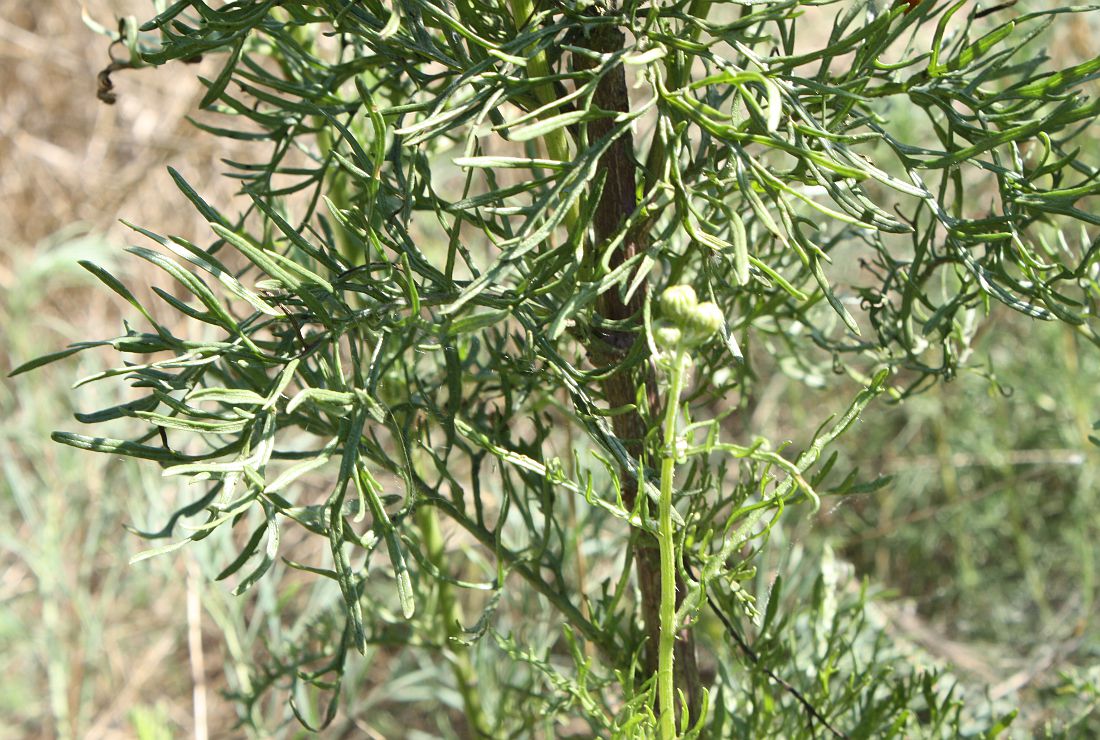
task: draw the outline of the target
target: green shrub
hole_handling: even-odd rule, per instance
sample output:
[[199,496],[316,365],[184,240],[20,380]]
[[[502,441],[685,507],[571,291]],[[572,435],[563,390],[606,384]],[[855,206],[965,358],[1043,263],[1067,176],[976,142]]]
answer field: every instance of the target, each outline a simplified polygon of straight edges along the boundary
[[[910,669],[827,550],[775,575],[761,571],[773,527],[790,509],[891,484],[837,468],[831,446],[875,400],[899,401],[971,366],[974,334],[998,307],[1065,324],[1095,343],[1098,245],[1088,201],[1100,188],[1094,153],[1078,136],[1100,111],[1082,92],[1100,70],[1100,58],[1053,70],[1036,39],[1088,7],[1032,11],[925,2],[631,2],[279,2],[179,0],[142,25],[125,20],[113,36],[130,52],[100,78],[107,98],[111,72],[225,53],[222,71],[205,84],[203,131],[255,143],[255,161],[226,163],[249,205],[230,216],[172,173],[185,197],[210,223],[212,236],[165,236],[134,226],[154,246],[129,249],[174,278],[173,291],[152,288],[177,316],[168,323],[101,267],[84,266],[133,306],[144,327],[29,362],[16,373],[90,347],[109,346],[135,359],[86,380],[123,379],[139,392],[132,402],[76,418],[140,432],[132,439],[58,432],[54,439],[79,448],[146,459],[199,484],[196,498],[149,538],[168,540],[154,555],[233,529],[239,554],[220,573],[241,595],[270,574],[287,584],[271,614],[290,623],[237,687],[245,724],[270,729],[291,712],[309,728],[366,710],[367,667],[355,654],[400,661],[390,702],[443,702],[465,717],[469,736],[940,736],[980,727],[993,735],[1008,722],[973,711],[937,674]],[[749,424],[762,385],[775,372],[852,395],[801,413],[817,420],[796,444],[762,438]],[[419,729],[444,732],[439,716]],[[427,668],[443,659],[451,676]]]

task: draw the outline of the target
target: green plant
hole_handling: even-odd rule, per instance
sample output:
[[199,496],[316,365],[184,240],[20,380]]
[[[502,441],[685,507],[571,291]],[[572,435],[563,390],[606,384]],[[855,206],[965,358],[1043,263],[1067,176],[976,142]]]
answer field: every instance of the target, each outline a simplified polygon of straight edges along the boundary
[[[239,554],[218,574],[246,593],[280,562],[333,585],[341,598],[331,610],[318,610],[241,693],[249,708],[271,687],[288,689],[288,707],[306,727],[332,722],[351,653],[403,646],[444,656],[471,735],[552,734],[572,719],[597,736],[888,734],[958,731],[962,708],[933,675],[898,671],[864,621],[864,596],[843,600],[830,565],[792,605],[757,570],[772,531],[790,507],[889,485],[837,467],[829,446],[882,394],[899,401],[973,365],[971,340],[996,306],[1067,325],[1094,344],[1098,244],[1088,203],[1100,188],[1091,152],[1078,149],[1078,134],[1100,111],[1082,92],[1100,70],[1100,58],[1051,72],[1037,43],[1043,29],[1089,7],[1023,11],[955,5],[804,2],[605,4],[586,2],[231,2],[215,8],[197,0],[180,0],[143,25],[126,21],[115,35],[130,51],[111,71],[228,53],[201,105],[228,118],[195,121],[206,132],[256,142],[256,162],[227,162],[250,204],[233,217],[207,202],[173,171],[179,189],[212,225],[210,244],[132,227],[161,249],[130,248],[176,281],[176,292],[152,288],[183,323],[165,322],[105,269],[83,263],[149,324],[105,342],[82,342],[16,369],[18,373],[88,348],[108,346],[139,359],[85,380],[127,378],[139,397],[78,420],[144,427],[135,439],[56,432],[54,439],[75,447],[151,460],[205,488],[151,538],[178,538],[148,554],[168,552],[224,529],[242,530]],[[796,455],[745,426],[759,380],[774,372],[854,391],[825,412]],[[561,620],[502,623],[502,601],[536,597]],[[326,543],[304,563],[286,556],[285,529],[302,528]],[[477,657],[491,642],[515,673],[495,677]],[[587,545],[596,542],[605,579],[591,583]],[[903,105],[924,113],[910,128],[891,125]],[[193,533],[180,537],[176,525],[197,516]],[[788,674],[809,659],[798,686]]]

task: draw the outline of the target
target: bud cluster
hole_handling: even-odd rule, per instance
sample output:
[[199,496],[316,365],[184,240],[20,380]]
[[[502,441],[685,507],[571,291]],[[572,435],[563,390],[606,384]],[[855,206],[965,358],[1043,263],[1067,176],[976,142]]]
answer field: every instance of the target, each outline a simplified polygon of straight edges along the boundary
[[655,332],[655,340],[661,349],[690,348],[703,344],[718,332],[723,325],[724,317],[719,307],[712,302],[699,302],[693,288],[688,285],[675,285],[666,289],[661,295],[659,301],[663,323]]

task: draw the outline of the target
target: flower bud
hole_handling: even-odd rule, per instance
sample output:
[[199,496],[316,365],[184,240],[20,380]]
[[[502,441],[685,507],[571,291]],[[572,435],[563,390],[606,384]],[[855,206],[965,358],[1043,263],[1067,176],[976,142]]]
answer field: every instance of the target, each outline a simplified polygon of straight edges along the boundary
[[697,305],[687,318],[685,328],[693,342],[700,343],[707,341],[720,330],[724,323],[725,318],[720,308],[712,302],[705,302]]
[[654,337],[657,347],[663,350],[672,350],[679,346],[682,339],[682,333],[680,329],[670,326],[662,326],[655,331]]
[[689,317],[696,307],[698,302],[695,292],[690,285],[675,285],[668,288],[661,294],[660,305],[663,316],[677,325],[684,326],[689,321]]

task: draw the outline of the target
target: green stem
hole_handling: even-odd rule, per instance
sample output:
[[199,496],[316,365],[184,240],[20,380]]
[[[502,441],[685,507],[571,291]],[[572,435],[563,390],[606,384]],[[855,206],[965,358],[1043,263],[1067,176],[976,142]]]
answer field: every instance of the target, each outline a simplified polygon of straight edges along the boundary
[[[546,134],[542,139],[549,159],[565,162],[571,161],[570,146],[570,138],[565,128],[558,128]],[[528,59],[526,68],[528,78],[548,78],[552,73],[544,50],[531,53]],[[531,19],[535,12],[533,0],[510,0],[510,5],[517,32]],[[551,82],[543,82],[534,86],[534,94],[540,105],[545,106],[550,104],[558,98],[556,92]],[[570,235],[574,236],[580,217],[579,208],[575,203],[569,210],[565,218],[565,225]],[[548,109],[543,118],[556,114],[557,106]]]
[[[437,601],[436,608],[437,618],[441,621],[446,640],[448,657],[465,708],[465,716],[472,738],[486,738],[491,736],[488,722],[478,695],[476,677],[467,650],[455,641],[460,635],[460,618],[451,585],[442,579],[437,581]],[[422,535],[427,556],[430,562],[442,572],[445,566],[444,544],[437,512],[431,507],[422,507],[416,511],[417,523]]]
[[677,349],[671,376],[671,385],[665,411],[663,434],[664,446],[661,467],[659,510],[659,534],[661,585],[658,679],[660,738],[664,740],[676,738],[674,662],[676,623],[676,545],[672,522],[673,486],[676,458],[677,417],[686,373],[688,357],[685,349]]

